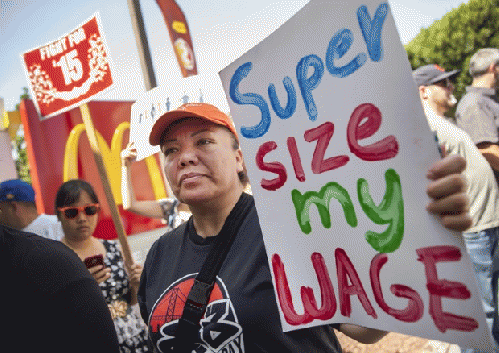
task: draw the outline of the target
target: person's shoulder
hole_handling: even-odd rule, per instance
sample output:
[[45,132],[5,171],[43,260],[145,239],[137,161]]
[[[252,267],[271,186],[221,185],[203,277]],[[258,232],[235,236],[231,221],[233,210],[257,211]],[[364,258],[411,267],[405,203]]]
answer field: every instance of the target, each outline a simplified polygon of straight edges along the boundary
[[74,252],[59,241],[44,238],[35,234],[22,231],[17,231],[6,227],[2,227],[3,237],[3,250],[6,249],[12,262],[10,266],[15,272],[24,273],[27,277],[35,279],[38,283],[51,283],[51,286],[47,286],[44,290],[51,291],[57,290],[57,280],[61,286],[75,279],[90,278],[91,276],[84,266],[82,262]]
[[184,223],[160,236],[151,246],[148,252],[146,262],[153,261],[152,259],[160,257],[168,253],[170,249],[180,245],[184,237],[186,232],[186,228],[188,224],[188,221]]

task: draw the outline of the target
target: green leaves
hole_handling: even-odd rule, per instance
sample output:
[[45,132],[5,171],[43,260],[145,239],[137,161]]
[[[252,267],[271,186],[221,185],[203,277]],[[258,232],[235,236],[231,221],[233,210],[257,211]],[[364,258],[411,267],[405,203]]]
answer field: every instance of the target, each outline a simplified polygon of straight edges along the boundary
[[[499,0],[470,0],[467,4],[463,4],[448,13],[441,19],[436,21],[428,28],[424,29],[405,47],[408,54],[409,60],[413,69],[431,63],[438,64],[448,71],[456,69],[461,70],[460,74],[456,77],[455,96],[459,100],[465,91],[465,87],[471,84],[472,80],[468,72],[469,59],[479,49],[489,47],[499,47]],[[448,114],[452,117],[453,111]]]

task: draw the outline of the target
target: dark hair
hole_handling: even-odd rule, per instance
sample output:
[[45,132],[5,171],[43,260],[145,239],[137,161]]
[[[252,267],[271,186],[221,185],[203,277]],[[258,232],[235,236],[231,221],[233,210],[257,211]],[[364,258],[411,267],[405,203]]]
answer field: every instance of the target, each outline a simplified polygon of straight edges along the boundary
[[79,179],[74,179],[63,183],[59,188],[56,195],[55,204],[55,209],[58,213],[57,209],[60,207],[64,207],[76,202],[79,198],[82,191],[86,192],[94,203],[99,203],[98,198],[92,186],[87,182],[83,180]]
[[[243,160],[243,171],[238,172],[238,177],[241,183],[246,187],[248,183],[249,185],[249,179],[247,173],[246,165],[245,164]],[[231,132],[228,128],[224,127],[230,134],[233,140],[232,147],[235,150],[239,149],[240,147],[238,140],[232,131]]]

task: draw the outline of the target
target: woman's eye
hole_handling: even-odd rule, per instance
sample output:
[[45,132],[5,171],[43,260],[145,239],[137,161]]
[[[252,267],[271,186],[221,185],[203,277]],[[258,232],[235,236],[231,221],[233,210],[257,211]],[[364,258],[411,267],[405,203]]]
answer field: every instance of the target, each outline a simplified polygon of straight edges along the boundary
[[166,156],[170,155],[171,153],[175,152],[175,148],[171,147],[172,148],[166,148],[163,150],[163,154]]
[[199,140],[198,141],[198,145],[206,145],[211,143],[211,141],[207,139],[203,138]]

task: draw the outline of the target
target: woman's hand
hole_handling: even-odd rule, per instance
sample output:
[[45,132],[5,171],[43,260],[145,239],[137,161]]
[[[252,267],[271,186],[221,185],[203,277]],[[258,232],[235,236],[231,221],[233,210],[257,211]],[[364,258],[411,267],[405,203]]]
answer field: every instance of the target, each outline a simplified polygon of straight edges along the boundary
[[137,151],[135,147],[133,142],[129,142],[126,147],[126,148],[121,151],[120,155],[122,163],[122,164],[127,166],[131,165],[131,163],[135,161],[137,156]]
[[140,263],[135,263],[131,265],[129,273],[130,283],[131,288],[135,290],[137,290],[139,286],[140,282],[140,278],[142,273],[143,267]]
[[431,180],[427,188],[427,193],[431,200],[427,206],[427,212],[438,216],[445,227],[452,230],[463,231],[469,228],[472,224],[472,220],[469,214],[469,199],[467,195],[467,185],[466,178],[461,173],[466,168],[466,161],[463,157],[456,155],[449,155],[434,163],[427,172],[427,178]]
[[111,269],[102,265],[97,265],[88,269],[94,278],[98,283],[101,283],[108,279],[110,276]]

